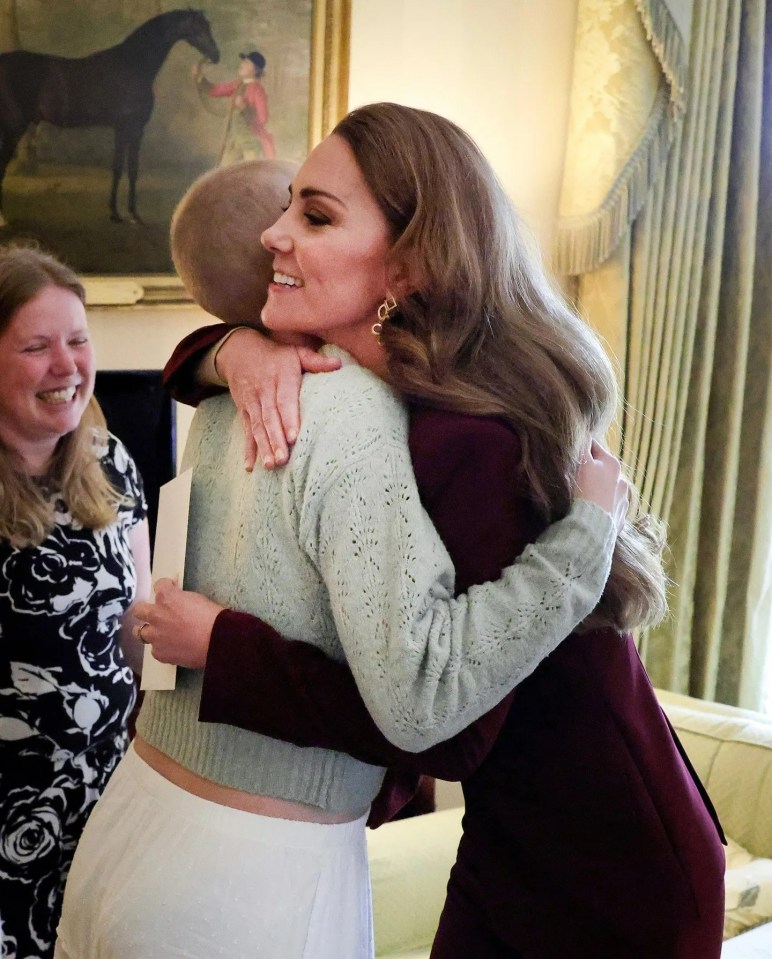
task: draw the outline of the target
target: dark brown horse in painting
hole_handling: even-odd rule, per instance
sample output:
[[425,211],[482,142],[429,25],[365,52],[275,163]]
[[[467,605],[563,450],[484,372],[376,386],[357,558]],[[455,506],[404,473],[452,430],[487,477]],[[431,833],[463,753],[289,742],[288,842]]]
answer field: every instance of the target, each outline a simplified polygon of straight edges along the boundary
[[113,127],[114,133],[113,173],[109,204],[111,220],[121,222],[117,207],[118,186],[125,167],[128,175],[128,212],[132,221],[139,222],[136,206],[136,186],[141,138],[154,106],[153,83],[172,46],[180,40],[186,41],[212,62],[219,62],[219,52],[206,17],[201,11],[189,9],[166,12],[148,20],[117,45],[82,58],[71,58],[20,51],[0,54],[0,225],[2,220],[2,184],[7,167],[22,136],[30,125],[42,121],[65,128],[101,126]]

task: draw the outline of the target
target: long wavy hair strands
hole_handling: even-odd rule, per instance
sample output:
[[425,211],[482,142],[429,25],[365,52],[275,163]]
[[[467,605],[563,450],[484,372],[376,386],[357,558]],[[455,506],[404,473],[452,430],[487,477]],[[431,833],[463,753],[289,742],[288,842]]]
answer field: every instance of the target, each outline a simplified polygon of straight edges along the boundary
[[[570,507],[579,459],[590,437],[603,437],[616,412],[617,388],[613,369],[599,339],[551,283],[523,231],[513,205],[474,141],[453,123],[435,114],[384,102],[362,107],[343,117],[333,132],[347,142],[369,187],[392,228],[394,263],[408,264],[415,291],[398,302],[399,312],[385,325],[382,337],[392,385],[412,400],[464,413],[501,416],[516,430],[522,445],[524,478],[536,508],[548,523],[564,516]],[[583,628],[611,627],[622,632],[659,621],[666,612],[666,579],[662,565],[663,534],[661,522],[640,511],[634,492],[629,517],[617,540],[609,580],[598,607],[583,624]]]

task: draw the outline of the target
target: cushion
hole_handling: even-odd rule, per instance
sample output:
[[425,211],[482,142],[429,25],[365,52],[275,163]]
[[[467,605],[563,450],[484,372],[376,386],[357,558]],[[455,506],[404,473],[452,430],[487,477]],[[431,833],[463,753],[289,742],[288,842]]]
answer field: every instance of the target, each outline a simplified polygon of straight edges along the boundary
[[368,851],[373,899],[376,956],[403,957],[407,959],[418,959],[427,956],[436,931],[440,913],[445,899],[448,877],[455,858],[461,831],[462,808],[443,811],[392,822],[368,832]]
[[772,920],[772,859],[755,856],[737,843],[727,837],[726,907],[724,929],[724,938],[730,938]]
[[772,955],[772,922],[757,927],[750,931],[724,941],[721,954],[721,959],[769,959]]
[[658,695],[688,754],[718,811],[725,831],[744,847],[758,856],[772,857],[772,766],[772,721],[769,716],[718,704],[706,703],[658,690]]

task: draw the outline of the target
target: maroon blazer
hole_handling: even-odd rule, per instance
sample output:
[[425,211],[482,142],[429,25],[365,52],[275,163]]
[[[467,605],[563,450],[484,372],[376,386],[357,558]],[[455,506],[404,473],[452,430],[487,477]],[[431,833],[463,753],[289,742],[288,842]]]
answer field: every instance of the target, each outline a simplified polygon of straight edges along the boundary
[[[419,773],[462,779],[466,805],[462,837],[432,955],[438,959],[719,959],[723,919],[723,835],[711,804],[659,704],[630,637],[608,630],[572,635],[496,709],[451,740],[420,754],[405,754],[387,741],[369,716],[348,670],[305,643],[285,641],[267,625],[244,614],[225,610],[215,623],[205,672],[200,720],[225,722],[304,745],[342,749],[363,760],[393,767],[370,817],[375,825],[399,808]],[[411,410],[410,449],[421,497],[456,565],[458,590],[497,576],[543,529],[521,483],[519,442],[514,432],[498,420],[417,407]],[[223,335],[221,325],[188,336],[167,366],[166,377],[178,398],[191,400],[189,374],[203,347]]]

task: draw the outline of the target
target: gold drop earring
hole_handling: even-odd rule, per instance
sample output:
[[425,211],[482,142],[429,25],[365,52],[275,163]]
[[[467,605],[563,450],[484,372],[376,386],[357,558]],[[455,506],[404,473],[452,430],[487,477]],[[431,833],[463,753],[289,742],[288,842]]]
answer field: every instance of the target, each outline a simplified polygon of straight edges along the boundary
[[380,305],[377,312],[378,320],[372,325],[371,330],[374,336],[380,340],[385,322],[397,311],[397,303],[393,295],[388,294]]

